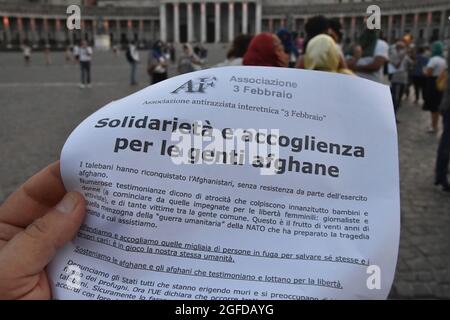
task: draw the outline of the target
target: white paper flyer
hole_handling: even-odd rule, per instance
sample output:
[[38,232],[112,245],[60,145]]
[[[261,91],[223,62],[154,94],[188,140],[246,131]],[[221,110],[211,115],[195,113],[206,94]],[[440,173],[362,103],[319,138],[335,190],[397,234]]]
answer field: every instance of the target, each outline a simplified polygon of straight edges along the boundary
[[398,254],[400,219],[398,157],[396,127],[389,87],[356,77],[328,73],[268,67],[226,67],[200,71],[179,76],[157,84],[103,107],[80,124],[68,138],[61,155],[61,170],[66,189],[82,192],[87,200],[87,217],[74,241],[62,249],[49,267],[54,299],[302,299],[385,299],[390,292]]

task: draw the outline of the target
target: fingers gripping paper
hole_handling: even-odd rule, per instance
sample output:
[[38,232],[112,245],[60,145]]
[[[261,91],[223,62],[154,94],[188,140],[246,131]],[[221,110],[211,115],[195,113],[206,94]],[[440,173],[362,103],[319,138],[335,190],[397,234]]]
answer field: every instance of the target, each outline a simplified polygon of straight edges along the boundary
[[82,192],[87,200],[87,217],[76,238],[59,252],[49,268],[54,298],[109,299],[330,299],[387,298],[393,280],[399,243],[399,184],[396,127],[389,90],[386,86],[353,77],[325,73],[274,68],[248,67],[230,67],[200,71],[176,77],[109,104],[92,115],[76,128],[65,144],[61,158],[61,170],[66,189]]

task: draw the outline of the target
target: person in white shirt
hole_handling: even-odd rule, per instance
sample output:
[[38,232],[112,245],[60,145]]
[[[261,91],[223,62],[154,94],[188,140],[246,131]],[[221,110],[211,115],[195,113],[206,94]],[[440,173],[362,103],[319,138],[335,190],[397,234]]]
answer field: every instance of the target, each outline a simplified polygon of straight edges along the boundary
[[137,49],[134,41],[130,43],[126,52],[126,57],[128,62],[129,62],[131,67],[130,82],[131,85],[137,85],[136,75],[137,63],[138,65],[140,59],[138,50]]
[[[450,185],[448,175],[449,171],[450,157],[450,77],[449,72],[447,67],[447,86],[442,103],[441,104],[440,109],[442,116],[443,131],[440,140],[437,155],[435,170],[435,185],[441,185],[444,192],[450,193]],[[450,65],[450,53],[447,58],[447,66]]]
[[31,48],[28,44],[24,44],[22,48],[24,57],[25,65],[29,66],[31,58]]
[[389,52],[389,47],[387,43],[379,38],[376,30],[365,29],[359,40],[359,45],[355,47],[354,57],[348,62],[349,68],[356,72],[358,76],[374,81],[382,83],[384,79],[383,69],[385,64],[389,59],[388,50]]
[[80,87],[83,88],[87,85],[89,88],[91,85],[91,63],[93,51],[91,47],[89,46],[88,45],[86,40],[83,40],[79,49],[78,50],[78,58],[80,63],[81,75],[81,82]]
[[396,114],[401,105],[402,98],[406,88],[408,84],[408,70],[412,62],[407,53],[406,44],[402,41],[398,41],[393,49],[390,53],[389,58],[391,63],[395,70],[392,74],[391,83],[391,92],[393,100],[394,110]]
[[431,58],[428,63],[425,69],[426,82],[426,86],[424,94],[424,98],[425,102],[423,108],[426,111],[430,111],[431,115],[431,126],[428,130],[429,133],[437,133],[438,129],[439,115],[439,107],[441,103],[443,96],[443,92],[439,91],[436,83],[438,78],[447,68],[447,63],[444,57],[444,47],[442,42],[438,41],[432,43],[431,50]]

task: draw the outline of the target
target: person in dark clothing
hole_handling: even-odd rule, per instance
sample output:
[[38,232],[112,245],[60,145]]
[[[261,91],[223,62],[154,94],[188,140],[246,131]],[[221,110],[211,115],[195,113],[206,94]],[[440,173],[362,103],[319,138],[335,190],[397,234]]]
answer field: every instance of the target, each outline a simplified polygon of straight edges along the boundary
[[304,45],[303,52],[306,52],[306,49],[309,41],[316,36],[323,33],[328,33],[330,26],[329,20],[326,17],[322,16],[317,16],[310,18],[305,25],[306,36],[306,40],[304,41]]
[[426,83],[426,79],[425,75],[423,71],[427,65],[429,60],[425,55],[425,48],[421,46],[418,50],[414,60],[414,67],[412,75],[412,80],[415,92],[415,103],[419,103],[420,97],[424,98],[424,92]]
[[170,58],[171,62],[174,63],[176,62],[176,52],[175,47],[173,43],[172,42],[169,46],[169,50]]
[[91,47],[88,44],[86,40],[83,40],[79,49],[78,54],[81,71],[81,81],[80,88],[91,87],[91,63],[93,51]]
[[[450,193],[450,185],[448,179],[448,171],[450,160],[450,77],[449,75],[448,80],[446,93],[442,104],[441,105],[441,113],[443,117],[443,132],[440,141],[437,154],[435,177],[435,185],[441,185],[444,191]],[[448,55],[448,60],[447,65],[450,65],[450,55]]]
[[425,73],[426,79],[425,102],[422,110],[429,111],[431,114],[431,125],[427,132],[435,134],[438,130],[439,114],[439,106],[441,105],[443,94],[443,92],[439,91],[436,85],[437,80],[441,73],[446,70],[447,66],[446,60],[444,58],[444,46],[442,42],[436,40],[431,46],[432,56],[429,61],[426,67]]
[[126,53],[126,58],[128,62],[130,65],[130,84],[133,85],[137,85],[136,73],[138,62],[139,64],[139,53],[137,49],[135,41],[131,41],[128,46]]
[[298,57],[295,67],[301,69],[305,69],[304,60],[304,55],[306,52],[309,41],[318,35],[323,34],[329,34],[330,25],[329,21],[326,17],[322,16],[315,16],[308,19],[307,23],[305,25],[306,37],[303,43],[303,51],[302,49],[303,54]]
[[168,77],[168,72],[167,70],[168,66],[168,62],[166,57],[163,52],[163,44],[161,40],[157,40],[153,46],[152,50],[150,51],[147,71],[149,76],[150,76],[151,84],[154,84],[167,79]]
[[278,38],[282,41],[284,48],[285,53],[288,54],[289,58],[289,67],[294,67],[296,62],[299,55],[299,53],[297,49],[294,44],[293,40],[292,35],[287,29],[283,28],[284,29],[280,29],[277,33]]

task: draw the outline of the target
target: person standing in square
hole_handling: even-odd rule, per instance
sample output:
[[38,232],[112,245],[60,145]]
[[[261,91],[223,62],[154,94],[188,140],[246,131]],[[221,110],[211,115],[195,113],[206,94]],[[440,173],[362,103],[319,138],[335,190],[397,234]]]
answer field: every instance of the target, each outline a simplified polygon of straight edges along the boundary
[[79,58],[81,73],[81,82],[80,87],[83,88],[87,87],[91,87],[91,63],[93,51],[91,47],[90,47],[85,39],[81,43],[78,54],[79,54]]
[[[435,179],[435,185],[441,185],[444,191],[450,193],[450,186],[448,178],[450,158],[450,75],[447,79],[447,86],[445,94],[443,101],[441,105],[441,112],[443,120],[443,132],[440,141],[437,154],[436,166]],[[447,58],[447,66],[450,65],[450,53]],[[448,67],[447,68],[447,73],[449,72]]]

